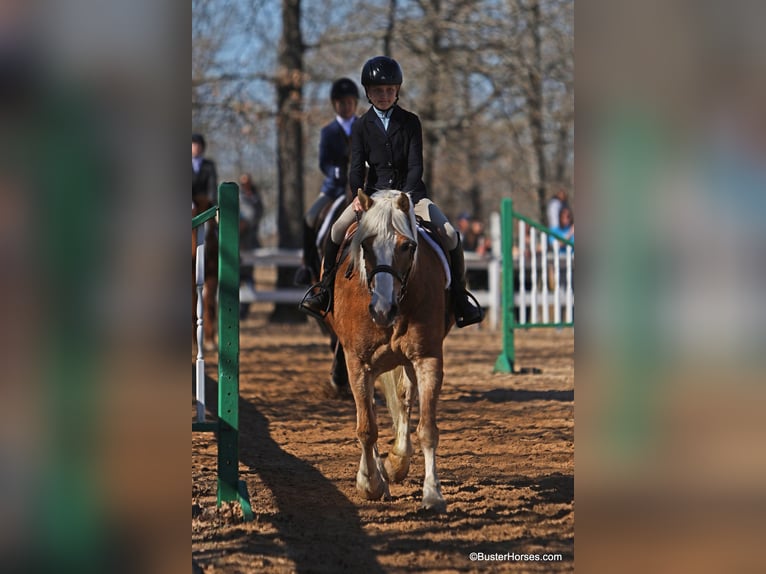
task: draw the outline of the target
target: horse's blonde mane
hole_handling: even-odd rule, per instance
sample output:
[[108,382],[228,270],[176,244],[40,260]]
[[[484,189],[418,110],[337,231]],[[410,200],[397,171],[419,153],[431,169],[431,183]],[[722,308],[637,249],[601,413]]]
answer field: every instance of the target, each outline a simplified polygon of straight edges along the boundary
[[[406,213],[398,207],[398,199],[403,192],[395,190],[380,190],[371,195],[374,204],[365,212],[361,218],[351,244],[351,265],[359,268],[360,279],[365,285],[367,280],[365,267],[362,263],[362,256],[361,243],[370,236],[375,236],[386,241],[394,242],[396,233],[403,235],[417,244],[417,225],[411,198],[409,204],[409,209]],[[413,267],[417,261],[417,250],[415,260]]]

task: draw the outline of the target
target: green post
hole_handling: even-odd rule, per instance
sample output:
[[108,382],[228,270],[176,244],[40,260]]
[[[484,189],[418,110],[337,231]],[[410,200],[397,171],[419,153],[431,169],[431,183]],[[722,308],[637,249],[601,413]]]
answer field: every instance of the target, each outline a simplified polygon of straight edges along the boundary
[[502,252],[502,310],[503,348],[495,363],[494,372],[513,373],[515,360],[514,339],[514,278],[513,255],[512,249],[513,245],[513,218],[512,199],[504,198],[501,203],[501,230]]
[[238,403],[239,399],[239,192],[237,184],[230,182],[220,184],[218,201],[219,213],[219,334],[218,461],[218,504],[224,501],[240,501],[246,520],[252,519],[252,512],[244,483],[240,484],[238,477],[239,431]]

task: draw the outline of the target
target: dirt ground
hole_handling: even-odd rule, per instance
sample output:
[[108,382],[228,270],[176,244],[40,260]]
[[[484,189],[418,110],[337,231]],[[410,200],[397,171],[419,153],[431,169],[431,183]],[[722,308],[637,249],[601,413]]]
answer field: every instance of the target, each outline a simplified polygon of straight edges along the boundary
[[[296,326],[268,324],[269,304],[259,304],[241,325],[240,474],[247,485],[255,515],[254,522],[244,523],[237,507],[215,508],[215,443],[210,433],[192,433],[192,547],[194,571],[208,573],[357,572],[364,573],[416,571],[441,572],[568,572],[574,570],[574,339],[572,330],[539,329],[517,332],[517,367],[538,367],[543,373],[532,375],[492,374],[492,369],[501,347],[501,333],[475,327],[452,330],[445,342],[446,371],[439,407],[440,442],[437,459],[443,494],[448,504],[447,514],[432,515],[419,510],[424,464],[417,437],[413,436],[414,455],[409,475],[402,484],[391,484],[391,500],[371,502],[362,500],[355,491],[355,476],[361,452],[355,437],[355,411],[352,399],[330,398],[326,391],[331,358],[326,339],[315,323]],[[562,561],[551,562],[517,559],[471,561],[471,552],[508,555],[562,554]],[[392,437],[390,418],[381,398],[378,410],[380,454],[387,453]],[[217,363],[214,355],[208,359],[208,376],[217,379]],[[214,413],[216,386],[208,388],[208,401]],[[414,407],[413,430],[418,422]]]

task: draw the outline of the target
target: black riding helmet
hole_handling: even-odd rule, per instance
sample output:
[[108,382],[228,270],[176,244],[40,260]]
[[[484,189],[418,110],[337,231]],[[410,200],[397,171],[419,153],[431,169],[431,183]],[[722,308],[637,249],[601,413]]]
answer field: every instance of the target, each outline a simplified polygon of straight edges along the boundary
[[381,85],[401,85],[403,82],[403,74],[400,66],[394,59],[384,56],[378,56],[368,60],[363,67],[361,78],[362,85],[366,88],[370,86]]
[[351,96],[359,100],[359,92],[356,84],[349,78],[344,77],[339,79],[338,79],[332,84],[330,96],[331,100],[337,100],[347,96]]

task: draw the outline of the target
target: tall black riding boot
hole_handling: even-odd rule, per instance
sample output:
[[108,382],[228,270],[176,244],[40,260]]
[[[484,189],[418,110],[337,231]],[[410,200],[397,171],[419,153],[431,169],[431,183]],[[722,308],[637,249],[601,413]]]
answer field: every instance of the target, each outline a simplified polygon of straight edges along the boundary
[[318,318],[323,319],[325,314],[329,311],[332,300],[332,291],[336,267],[335,261],[341,246],[334,243],[331,238],[328,238],[323,261],[323,268],[322,279],[311,287],[299,305],[299,309],[308,314]]
[[344,394],[349,394],[350,390],[347,370],[345,360],[345,354],[339,341],[336,341],[333,351],[333,359],[330,382],[335,391]]
[[303,264],[296,272],[294,279],[294,285],[310,285],[315,282],[319,275],[320,263],[319,257],[316,245],[316,231],[304,221],[303,230]]
[[484,314],[483,310],[474,296],[466,290],[466,285],[464,255],[460,239],[458,239],[458,243],[455,249],[450,252],[450,269],[452,276],[451,288],[453,299],[453,309],[455,316],[456,325],[460,328],[473,324],[479,323],[484,319]]

